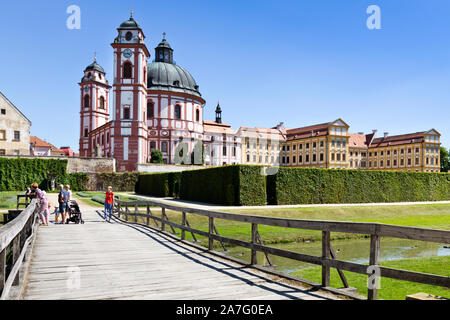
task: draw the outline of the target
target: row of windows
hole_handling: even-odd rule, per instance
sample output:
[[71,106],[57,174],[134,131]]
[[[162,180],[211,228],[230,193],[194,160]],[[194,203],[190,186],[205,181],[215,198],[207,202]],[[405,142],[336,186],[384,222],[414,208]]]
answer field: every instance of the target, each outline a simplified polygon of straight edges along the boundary
[[[152,102],[148,102],[147,105],[147,119],[151,119],[155,117],[154,103]],[[179,120],[181,119],[181,106],[177,104],[176,104],[174,108],[174,119]],[[199,122],[200,120],[200,113],[199,109],[196,109],[196,115],[195,113],[196,122]]]
[[[85,95],[84,98],[84,104],[83,104],[85,108],[89,108],[90,106],[90,97],[89,95]],[[105,99],[102,95],[99,100],[99,108],[101,109],[105,109]]]
[[[378,156],[379,153],[382,157],[385,153],[384,151],[379,151],[381,152],[373,152],[374,156]],[[400,149],[400,154],[405,154],[406,149]],[[415,148],[415,154],[420,153],[420,149],[419,148]],[[412,149],[410,148],[408,148],[407,151],[408,154],[410,154],[412,153]],[[387,150],[385,154],[389,156],[391,153],[391,151],[389,150]],[[397,150],[393,150],[393,154],[396,155],[397,155]],[[373,156],[372,155],[372,152],[369,152],[369,157]]]
[[[13,141],[20,141],[20,131],[14,131],[13,136]],[[6,141],[6,130],[0,130],[0,141]]]
[[[270,158],[271,161],[269,163],[269,156],[266,156],[264,157],[260,155],[257,159],[257,156],[255,155],[253,155],[253,161],[251,162],[256,163],[267,164],[272,163],[273,165],[275,158],[276,157],[272,156]],[[247,163],[250,163],[250,154],[247,154]],[[279,162],[279,157],[277,157],[277,162]],[[259,160],[258,162],[256,161]],[[265,160],[264,162],[262,161]]]
[[[99,137],[98,135],[97,137],[92,139],[92,145],[95,146],[101,144],[99,145],[104,145],[105,143],[104,134],[103,134]],[[106,135],[106,143],[109,143],[110,137],[108,132]],[[87,129],[86,128],[85,131],[85,135],[87,131]]]

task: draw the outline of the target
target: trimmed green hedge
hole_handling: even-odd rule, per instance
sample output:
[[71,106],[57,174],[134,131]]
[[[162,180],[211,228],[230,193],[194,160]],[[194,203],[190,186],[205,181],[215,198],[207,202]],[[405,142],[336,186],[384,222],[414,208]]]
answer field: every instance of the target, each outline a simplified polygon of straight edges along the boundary
[[276,205],[307,204],[354,203],[406,202],[429,201],[437,201],[450,200],[450,175],[438,173],[384,171],[352,170],[339,170],[292,168],[284,168],[280,167],[276,175],[267,177],[267,195],[269,204]]
[[136,185],[135,192],[139,194],[148,195],[159,197],[179,197],[180,191],[181,176],[181,172],[172,172],[170,173],[161,173],[143,174],[139,175]]
[[70,184],[72,191],[81,191],[85,190],[85,184],[89,177],[83,173],[78,173],[68,174],[66,170],[67,166],[67,160],[51,159],[35,159],[13,158],[0,158],[0,191],[22,191],[36,181],[45,191],[50,184],[51,177],[55,177],[55,187],[59,184]]
[[[138,181],[139,173],[133,172],[127,172],[123,173],[97,173],[96,175],[98,183],[104,185],[100,190],[106,190],[108,186],[112,186],[114,192],[127,192],[134,191],[137,181]],[[99,188],[99,186],[96,187]]]
[[233,165],[223,167],[182,172],[180,194],[181,199],[195,201],[225,205],[245,206],[254,205],[266,205],[265,178],[261,173],[261,167],[255,166]]
[[180,173],[157,173],[140,175],[136,187],[135,193],[160,197],[178,197],[184,200],[196,201],[216,204],[229,205],[266,205],[265,177],[261,173],[261,167],[255,166],[234,165],[215,168],[188,171],[184,171]]

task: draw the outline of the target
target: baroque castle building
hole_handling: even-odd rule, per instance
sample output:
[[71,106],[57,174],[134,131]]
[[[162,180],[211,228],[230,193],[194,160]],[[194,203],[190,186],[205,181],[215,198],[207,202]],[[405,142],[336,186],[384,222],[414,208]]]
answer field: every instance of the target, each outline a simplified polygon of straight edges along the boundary
[[[174,62],[174,51],[164,37],[154,50],[155,61],[147,63],[151,55],[144,41],[145,35],[139,24],[131,17],[117,28],[118,34],[111,45],[114,53],[113,83],[108,83],[104,69],[95,61],[86,68],[80,83],[80,139],[79,143],[80,157],[105,157],[117,159],[117,171],[135,171],[139,164],[150,163],[151,151],[156,149],[162,151],[165,164],[191,164],[200,149],[200,163],[215,166],[231,164],[249,164],[270,166],[309,167],[336,169],[360,169],[438,172],[440,167],[440,134],[434,129],[416,133],[389,137],[387,133],[381,138],[375,138],[376,130],[369,134],[360,133],[354,134],[349,131],[350,126],[341,119],[322,124],[286,130],[282,123],[272,128],[254,128],[242,127],[235,131],[227,124],[222,122],[222,111],[219,103],[215,109],[216,121],[204,121],[205,101],[200,92],[200,87],[189,72]],[[112,100],[108,99],[112,87]]]

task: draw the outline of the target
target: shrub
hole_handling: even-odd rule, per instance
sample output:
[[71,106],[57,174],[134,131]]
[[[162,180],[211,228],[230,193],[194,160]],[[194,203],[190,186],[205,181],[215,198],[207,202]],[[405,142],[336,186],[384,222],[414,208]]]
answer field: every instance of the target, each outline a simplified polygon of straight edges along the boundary
[[132,172],[126,172],[124,173],[100,173],[96,174],[97,182],[97,189],[106,190],[108,186],[112,186],[114,192],[127,192],[134,191],[136,186],[137,181],[140,173]]
[[0,158],[0,191],[22,191],[36,181],[43,190],[47,190],[50,185],[51,178],[55,178],[55,187],[59,184],[70,184],[72,191],[81,191],[85,190],[85,184],[88,179],[87,175],[83,173],[78,173],[68,174],[66,170],[67,166],[67,160],[51,159],[24,159],[20,158]]
[[431,201],[450,200],[450,175],[437,173],[409,172],[354,170],[339,170],[300,168],[280,168],[275,176],[267,176],[267,195],[269,204],[276,205],[302,204],[357,203],[400,202]]
[[163,162],[163,154],[160,150],[156,150],[156,149],[151,151],[151,163],[160,164],[164,163]]
[[265,177],[260,174],[261,167],[255,166],[233,165],[222,167],[182,172],[181,179],[180,198],[184,200],[197,201],[216,204],[241,206],[248,205],[266,205]]

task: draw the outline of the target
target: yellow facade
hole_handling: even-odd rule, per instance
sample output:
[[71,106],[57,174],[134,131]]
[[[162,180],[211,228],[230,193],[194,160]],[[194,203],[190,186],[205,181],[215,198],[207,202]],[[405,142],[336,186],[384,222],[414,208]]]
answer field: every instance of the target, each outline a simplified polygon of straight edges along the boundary
[[286,141],[282,143],[281,160],[281,165],[289,167],[305,167],[347,169],[349,164],[348,160],[349,148],[348,144],[349,134],[348,130],[349,126],[339,118],[334,122],[317,126],[307,127],[293,130],[293,132],[300,131],[297,137],[294,132]]

